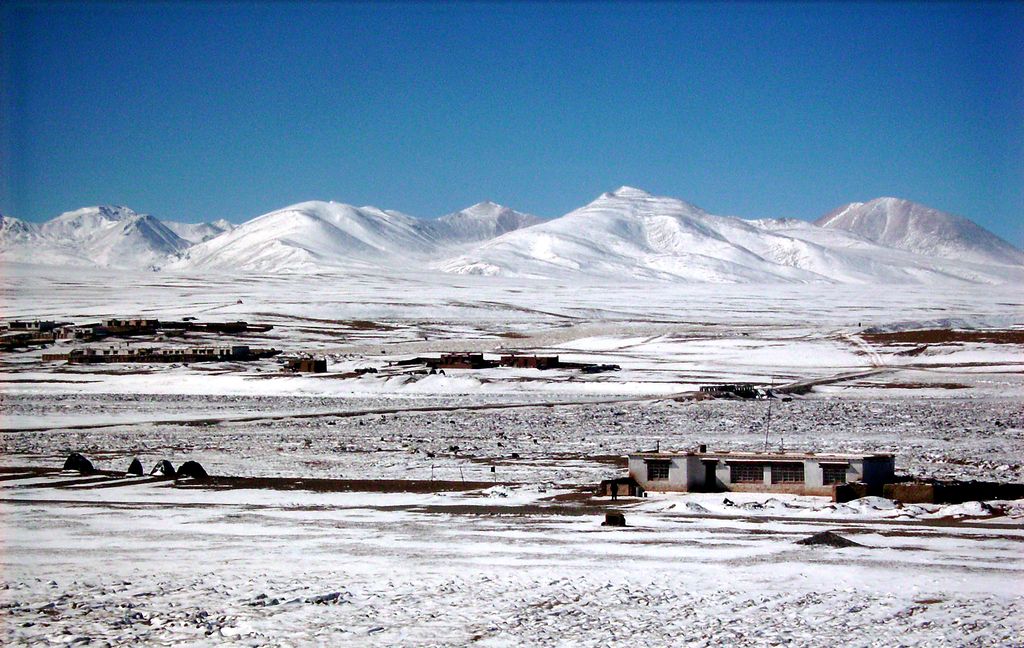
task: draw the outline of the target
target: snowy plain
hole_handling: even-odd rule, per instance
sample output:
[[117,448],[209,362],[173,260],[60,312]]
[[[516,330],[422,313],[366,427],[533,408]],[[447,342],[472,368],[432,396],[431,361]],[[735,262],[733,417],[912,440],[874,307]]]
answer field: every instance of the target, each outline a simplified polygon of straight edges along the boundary
[[[1020,645],[1024,630],[1024,512],[1019,502],[898,508],[889,501],[865,501],[840,509],[823,498],[750,494],[741,496],[663,495],[612,504],[586,492],[601,479],[623,474],[622,454],[656,446],[759,450],[764,437],[765,402],[691,400],[686,396],[703,384],[745,380],[781,385],[820,380],[811,392],[773,405],[771,445],[788,449],[895,452],[898,470],[929,477],[1024,481],[1024,358],[1019,344],[956,342],[914,347],[869,343],[864,330],[1016,328],[1024,326],[1024,299],[1011,286],[682,285],[670,282],[543,280],[395,271],[297,276],[214,273],[135,273],[9,264],[0,278],[0,307],[5,318],[82,321],[128,316],[270,323],[274,330],[242,339],[246,344],[327,355],[328,375],[286,376],[275,359],[245,365],[76,367],[41,362],[39,350],[0,356],[0,450],[6,467],[58,467],[69,451],[82,451],[103,469],[122,469],[137,455],[149,467],[159,459],[200,461],[212,474],[263,477],[444,480],[494,483],[489,488],[452,492],[343,492],[200,489],[146,481],[112,488],[67,484],[74,475],[7,474],[0,484],[2,535],[0,613],[5,644],[107,643],[281,645],[734,645]],[[452,370],[444,376],[402,373],[388,362],[445,350],[555,353],[567,360],[619,364],[621,371],[589,375],[567,370]],[[796,546],[795,541],[828,528],[865,546],[845,549]],[[599,525],[610,506],[625,512],[629,527],[614,530]],[[380,373],[345,377],[362,366]]]

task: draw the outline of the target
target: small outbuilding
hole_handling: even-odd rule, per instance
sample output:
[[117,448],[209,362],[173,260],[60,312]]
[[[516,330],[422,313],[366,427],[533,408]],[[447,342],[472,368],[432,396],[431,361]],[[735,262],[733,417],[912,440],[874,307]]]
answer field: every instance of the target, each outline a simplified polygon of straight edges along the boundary
[[286,370],[299,373],[325,373],[327,370],[327,360],[324,358],[295,358],[286,360]]
[[638,497],[642,496],[643,490],[632,477],[621,477],[619,478],[602,480],[596,493],[600,496],[610,496],[612,495],[626,497]]

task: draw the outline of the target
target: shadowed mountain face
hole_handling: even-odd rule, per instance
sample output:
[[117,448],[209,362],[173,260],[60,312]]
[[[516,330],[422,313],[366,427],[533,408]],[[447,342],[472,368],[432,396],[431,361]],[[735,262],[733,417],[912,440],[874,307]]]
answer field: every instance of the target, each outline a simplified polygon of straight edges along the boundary
[[235,225],[224,219],[219,219],[211,222],[199,223],[189,223],[169,221],[162,221],[165,225],[181,238],[188,242],[191,245],[201,243],[211,239],[227,231],[234,229]]
[[38,240],[41,235],[37,226],[13,217],[0,215],[0,245],[30,244]]
[[112,267],[157,267],[182,271],[284,272],[430,270],[452,273],[599,280],[660,280],[709,283],[831,282],[836,283],[928,283],[948,281],[998,283],[1024,280],[1024,253],[968,220],[906,201],[888,198],[847,205],[814,223],[791,219],[746,220],[714,215],[680,199],[652,195],[633,187],[621,187],[566,215],[547,221],[487,201],[437,219],[420,219],[390,210],[318,201],[301,203],[260,216],[236,227],[226,222],[192,224],[166,223],[123,207],[95,207],[69,212],[39,226],[0,216],[0,253],[6,260],[61,265],[96,265]]
[[538,217],[513,210],[489,201],[485,201],[460,211],[443,216],[433,220],[422,221],[422,229],[432,238],[441,245],[453,245],[485,241],[510,232],[542,222]]

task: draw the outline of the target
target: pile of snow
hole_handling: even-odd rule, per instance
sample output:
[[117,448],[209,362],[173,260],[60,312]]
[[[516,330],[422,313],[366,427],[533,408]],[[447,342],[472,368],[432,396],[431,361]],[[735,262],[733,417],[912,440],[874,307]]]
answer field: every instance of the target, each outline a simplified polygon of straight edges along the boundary
[[970,501],[958,504],[907,504],[881,497],[869,496],[842,503],[821,503],[825,498],[817,496],[786,495],[764,499],[764,493],[743,493],[731,492],[726,494],[658,493],[630,507],[635,511],[649,513],[664,513],[742,517],[763,517],[819,520],[826,516],[837,520],[856,519],[887,520],[934,520],[976,518],[1005,518],[1010,523],[1024,517],[1024,500],[1012,501]]

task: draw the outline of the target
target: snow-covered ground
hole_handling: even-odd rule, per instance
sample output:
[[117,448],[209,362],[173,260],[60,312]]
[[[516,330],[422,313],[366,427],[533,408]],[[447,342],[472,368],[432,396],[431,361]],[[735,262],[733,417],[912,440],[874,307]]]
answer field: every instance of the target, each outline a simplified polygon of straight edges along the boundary
[[[166,645],[197,642],[246,645],[631,645],[638,641],[651,645],[929,645],[974,646],[1015,645],[1024,629],[1020,511],[1014,525],[988,525],[984,518],[949,518],[939,525],[913,518],[879,520],[872,502],[834,519],[787,518],[784,506],[771,517],[706,515],[712,496],[662,496],[635,504],[619,502],[630,526],[620,530],[600,526],[602,508],[556,503],[543,489],[488,489],[482,497],[456,494],[393,495],[284,493],[260,491],[209,492],[145,485],[99,490],[24,488],[4,482],[2,510],[6,521],[4,582],[0,603],[6,643],[96,643]],[[828,528],[864,546],[843,549],[799,545],[794,542]],[[787,498],[789,506],[826,506],[819,498]]]
[[[766,402],[692,399],[700,384],[743,380],[784,385],[816,383],[812,391],[772,403],[770,444],[790,449],[894,452],[898,470],[926,477],[1024,481],[1024,358],[1020,344],[961,341],[922,345],[872,342],[865,330],[1021,328],[1024,317],[1019,291],[1008,287],[686,286],[670,283],[572,282],[374,270],[365,274],[265,275],[141,273],[10,265],[0,277],[0,308],[5,317],[91,321],[111,315],[271,323],[271,332],[237,338],[241,343],[328,355],[328,375],[284,376],[276,359],[238,365],[71,366],[40,362],[40,350],[0,355],[0,466],[59,466],[69,451],[85,452],[101,469],[124,469],[135,455],[149,468],[159,459],[200,461],[212,474],[260,477],[439,480],[494,483],[490,488],[448,493],[365,493],[177,488],[167,482],[129,483],[108,488],[64,484],[71,476],[0,475],[0,624],[5,644],[101,643],[287,645],[624,645],[1016,645],[1024,633],[1024,520],[1021,502],[905,507],[872,498],[838,507],[822,498],[734,495],[661,495],[613,504],[586,491],[601,479],[623,474],[622,454],[640,449],[693,447],[758,450],[765,439]],[[449,350],[556,354],[566,360],[618,364],[622,370],[596,374],[522,369],[452,370],[443,375],[407,374],[390,361]],[[794,541],[829,528],[865,546],[843,549],[796,545]],[[600,527],[606,509],[625,511],[626,529]],[[201,337],[163,344],[237,340]],[[379,373],[345,377],[362,366]]]

